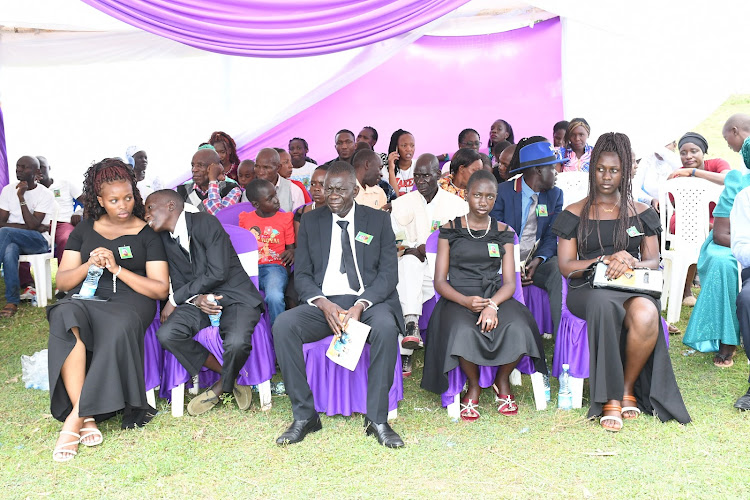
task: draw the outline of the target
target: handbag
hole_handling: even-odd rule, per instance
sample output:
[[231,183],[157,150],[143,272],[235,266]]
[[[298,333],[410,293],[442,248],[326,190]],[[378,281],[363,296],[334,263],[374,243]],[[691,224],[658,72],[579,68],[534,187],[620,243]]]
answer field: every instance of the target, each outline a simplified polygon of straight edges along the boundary
[[623,273],[617,280],[606,277],[607,265],[602,262],[594,262],[585,269],[573,272],[572,274],[581,272],[584,280],[593,288],[598,288],[615,290],[648,295],[657,299],[661,297],[663,285],[663,274],[661,270],[656,270],[648,268],[636,268]]

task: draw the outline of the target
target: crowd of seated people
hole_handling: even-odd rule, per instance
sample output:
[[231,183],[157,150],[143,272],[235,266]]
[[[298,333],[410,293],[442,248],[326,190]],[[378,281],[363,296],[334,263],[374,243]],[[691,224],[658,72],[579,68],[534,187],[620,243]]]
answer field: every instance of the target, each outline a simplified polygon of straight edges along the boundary
[[[728,368],[738,345],[750,335],[750,286],[737,286],[750,278],[736,266],[750,266],[750,225],[744,223],[750,206],[750,115],[733,115],[721,131],[731,148],[742,155],[747,171],[731,170],[723,159],[704,159],[709,144],[698,133],[688,132],[678,142],[682,168],[659,166],[670,154],[659,151],[635,173],[637,159],[626,134],[604,133],[590,146],[588,122],[583,117],[554,124],[552,142],[540,135],[516,140],[506,120],[494,121],[485,152],[476,129],[462,129],[454,155],[417,154],[415,135],[401,128],[392,134],[387,153],[376,153],[377,130],[366,125],[357,136],[343,128],[334,135],[335,158],[317,166],[304,139],[294,136],[284,148],[262,148],[253,159],[240,160],[235,142],[225,132],[214,132],[193,154],[190,180],[169,190],[146,178],[147,152],[131,146],[125,159],[109,158],[90,166],[82,183],[54,177],[45,157],[23,156],[16,163],[16,179],[0,192],[0,245],[6,290],[3,318],[15,315],[20,299],[19,255],[48,252],[51,219],[57,212],[58,301],[48,308],[51,414],[64,424],[53,453],[54,461],[70,461],[83,446],[97,446],[105,439],[96,423],[122,410],[124,428],[146,424],[155,414],[144,398],[142,337],[161,300],[159,342],[194,376],[203,368],[217,373],[220,379],[188,403],[188,414],[200,416],[232,394],[241,410],[249,409],[252,393],[235,381],[250,353],[252,333],[264,312],[269,317],[278,362],[292,405],[293,421],[276,443],[295,444],[322,427],[306,375],[302,345],[341,333],[351,319],[370,325],[365,431],[385,447],[400,448],[405,442],[388,424],[388,395],[398,363],[404,376],[411,375],[413,350],[425,349],[422,388],[441,394],[448,388],[448,373],[459,367],[469,380],[459,410],[465,422],[479,419],[479,367],[498,367],[493,387],[500,415],[517,415],[518,407],[508,377],[523,355],[530,357],[538,373],[548,373],[538,325],[527,307],[515,299],[516,281],[498,279],[498,272],[512,277],[520,264],[520,285],[545,289],[556,334],[563,306],[563,286],[568,286],[566,308],[587,323],[590,358],[590,418],[598,417],[603,430],[620,432],[624,422],[647,414],[684,424],[691,422],[668,356],[658,299],[642,293],[589,287],[579,272],[600,262],[607,266],[606,277],[615,279],[637,268],[659,269],[661,231],[657,185],[668,177],[699,177],[725,186],[697,267],[703,286],[683,342],[703,352],[715,352],[714,364]],[[216,214],[242,203],[237,225],[252,233],[258,244],[258,289],[249,279]],[[218,312],[225,353],[221,362],[193,338]],[[588,195],[580,200],[564,200],[565,193],[555,186],[556,176],[571,171],[588,173]],[[101,270],[94,301],[80,298],[95,269]],[[423,304],[439,294],[426,331],[419,328]],[[734,406],[750,410],[750,390]],[[436,238],[436,254],[427,251],[429,236]],[[521,263],[515,261],[514,239],[518,241]]]

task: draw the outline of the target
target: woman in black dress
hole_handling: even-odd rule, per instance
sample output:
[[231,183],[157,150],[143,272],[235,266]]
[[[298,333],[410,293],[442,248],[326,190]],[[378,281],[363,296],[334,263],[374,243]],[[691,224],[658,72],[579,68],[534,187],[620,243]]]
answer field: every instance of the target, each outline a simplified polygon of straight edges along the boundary
[[[144,333],[154,318],[157,300],[167,298],[169,286],[168,270],[165,253],[161,240],[143,220],[144,208],[132,170],[119,159],[106,159],[88,169],[84,183],[85,218],[70,235],[57,274],[57,287],[68,292],[66,297],[48,308],[47,313],[50,326],[49,347],[49,367],[51,414],[64,424],[53,454],[53,460],[60,462],[69,461],[76,455],[79,443],[89,446],[99,445],[104,438],[95,424],[124,408],[127,417],[139,426],[153,415],[146,401],[143,368]],[[95,295],[108,301],[83,300],[74,298],[92,265],[103,269]]]
[[[467,197],[470,213],[462,218],[457,218],[440,229],[434,284],[441,297],[431,316],[425,341],[425,364],[421,386],[440,395],[448,389],[448,373],[459,365],[468,378],[468,389],[461,402],[461,419],[472,421],[479,419],[478,404],[480,392],[478,366],[499,366],[493,387],[499,407],[497,411],[504,415],[516,415],[518,408],[510,387],[509,376],[522,356],[527,355],[535,359],[538,372],[546,373],[540,334],[529,310],[513,298],[516,282],[514,255],[514,232],[510,227],[489,217],[497,195],[497,183],[491,172],[481,170],[473,173],[467,184]],[[511,278],[503,281],[503,276]],[[502,276],[498,273],[502,267]]]
[[[586,320],[590,355],[590,419],[601,415],[600,426],[609,431],[620,431],[623,419],[635,419],[642,411],[657,415],[663,422],[674,418],[685,424],[690,420],[675,379],[662,329],[659,301],[647,295],[604,289],[594,289],[583,283],[583,279],[571,279],[567,299],[567,307],[575,315]],[[601,261],[608,266],[607,277],[616,278],[636,267],[659,269],[658,236],[661,230],[659,217],[652,208],[631,198],[632,153],[628,136],[618,133],[608,133],[601,136],[592,150],[589,173],[589,197],[571,205],[557,217],[552,229],[559,237],[558,256],[560,270],[564,277]]]

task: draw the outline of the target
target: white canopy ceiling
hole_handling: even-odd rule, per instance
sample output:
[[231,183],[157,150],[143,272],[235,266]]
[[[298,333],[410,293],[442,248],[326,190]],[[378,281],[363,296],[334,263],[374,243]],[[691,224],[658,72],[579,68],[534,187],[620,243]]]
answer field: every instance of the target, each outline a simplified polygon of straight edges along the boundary
[[[628,133],[640,151],[671,141],[712,112],[730,93],[748,91],[748,65],[743,63],[745,23],[750,17],[750,2],[717,1],[605,2],[594,0],[476,0],[415,32],[372,46],[328,55],[297,59],[252,59],[207,53],[140,31],[107,16],[77,0],[0,0],[0,95],[5,116],[8,154],[11,161],[23,154],[45,154],[57,168],[81,173],[92,159],[121,154],[133,142],[148,149],[152,163],[184,171],[194,148],[211,130],[246,131],[250,136],[273,126],[360,76],[424,34],[455,36],[506,31],[559,15],[563,22],[562,74],[565,117],[584,116],[592,124],[592,136],[611,129]],[[550,124],[540,124],[540,134],[547,134]],[[483,130],[490,124],[470,124]]]

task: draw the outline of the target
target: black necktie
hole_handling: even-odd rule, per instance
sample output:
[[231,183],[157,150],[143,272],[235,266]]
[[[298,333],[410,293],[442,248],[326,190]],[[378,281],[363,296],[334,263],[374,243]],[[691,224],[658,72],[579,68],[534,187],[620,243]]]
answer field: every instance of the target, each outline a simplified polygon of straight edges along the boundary
[[360,283],[357,276],[355,264],[347,227],[350,222],[341,220],[336,222],[341,228],[341,238],[342,254],[340,268],[341,274],[346,273],[349,285],[352,290],[357,291],[360,289]]
[[181,245],[180,238],[181,237],[177,236],[173,238],[173,240],[186,258],[190,261],[190,255],[188,251]]

